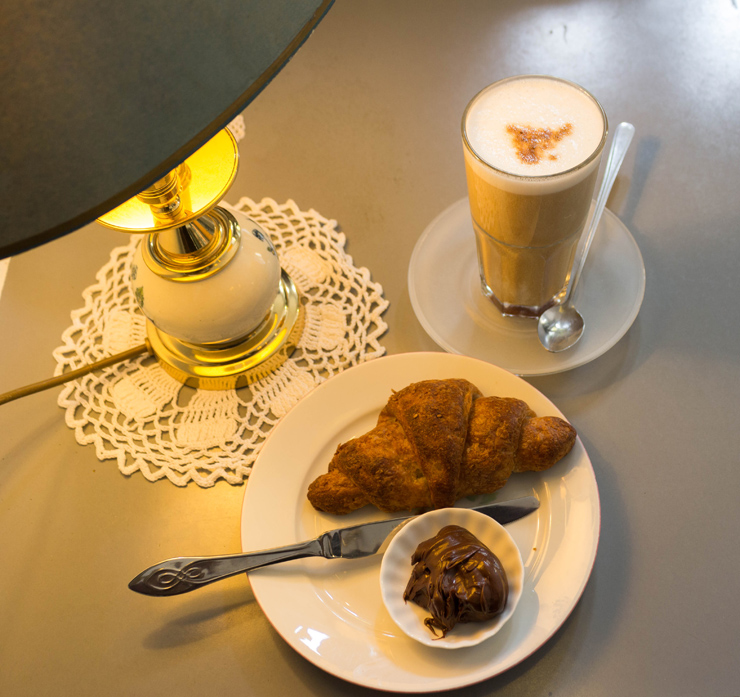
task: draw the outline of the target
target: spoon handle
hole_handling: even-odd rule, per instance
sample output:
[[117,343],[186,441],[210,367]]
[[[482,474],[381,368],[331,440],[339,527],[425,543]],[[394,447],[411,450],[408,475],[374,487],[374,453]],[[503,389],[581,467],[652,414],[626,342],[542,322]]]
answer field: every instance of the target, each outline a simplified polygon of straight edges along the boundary
[[621,122],[615,131],[612,146],[607,162],[602,183],[583,245],[583,250],[570,278],[563,304],[567,303],[570,299],[580,278],[588,254],[610,192],[635,132],[634,126],[626,122]]

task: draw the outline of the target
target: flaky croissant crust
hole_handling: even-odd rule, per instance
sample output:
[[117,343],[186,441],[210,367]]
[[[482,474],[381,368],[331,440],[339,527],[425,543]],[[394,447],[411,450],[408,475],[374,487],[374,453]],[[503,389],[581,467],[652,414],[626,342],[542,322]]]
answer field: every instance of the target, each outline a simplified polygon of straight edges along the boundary
[[491,493],[502,487],[513,472],[542,471],[552,466],[572,449],[577,433],[569,423],[557,417],[537,417],[525,402],[516,398],[483,397],[476,386],[464,379],[418,381],[392,394],[372,431],[338,446],[327,472],[312,482],[308,490],[308,500],[318,510],[334,514],[345,514],[370,504],[389,512],[450,506],[465,496]]

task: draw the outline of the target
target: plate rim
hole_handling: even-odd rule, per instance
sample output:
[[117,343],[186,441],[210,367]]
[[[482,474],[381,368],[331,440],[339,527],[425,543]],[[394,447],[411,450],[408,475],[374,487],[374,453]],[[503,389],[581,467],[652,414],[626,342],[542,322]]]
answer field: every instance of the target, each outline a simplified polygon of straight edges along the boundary
[[[577,439],[589,483],[592,488],[589,508],[594,524],[586,554],[582,576],[572,590],[572,600],[556,623],[546,630],[544,638],[534,637],[533,645],[514,661],[500,668],[489,665],[472,675],[463,674],[430,679],[417,685],[390,682],[376,675],[371,679],[366,676],[358,677],[346,668],[331,664],[324,658],[310,651],[280,626],[280,619],[261,595],[261,581],[258,574],[250,577],[254,596],[270,624],[286,643],[304,658],[326,672],[351,683],[380,690],[413,693],[448,690],[479,683],[509,670],[531,656],[553,637],[578,604],[592,573],[599,546],[601,522],[601,504],[593,466],[580,438]],[[477,358],[441,352],[413,352],[390,355],[370,360],[339,373],[319,385],[291,410],[272,431],[263,448],[263,453],[270,442],[282,438],[282,432],[289,432],[292,414],[299,414],[308,407],[311,395],[331,391],[339,381],[346,382],[348,373],[358,374],[365,371],[384,370],[383,366],[398,362],[401,368],[406,360],[418,365],[422,362],[428,362],[423,367],[424,371],[444,369],[453,372],[456,365],[467,364],[468,368],[491,372],[491,380],[500,372],[526,392],[537,395],[552,408],[552,414],[563,416],[556,405],[543,393],[520,377],[505,369]],[[245,542],[249,535],[247,524],[249,514],[247,507],[254,488],[251,483],[266,476],[267,469],[260,469],[261,451],[244,493],[241,518],[241,533],[242,549],[249,549]]]

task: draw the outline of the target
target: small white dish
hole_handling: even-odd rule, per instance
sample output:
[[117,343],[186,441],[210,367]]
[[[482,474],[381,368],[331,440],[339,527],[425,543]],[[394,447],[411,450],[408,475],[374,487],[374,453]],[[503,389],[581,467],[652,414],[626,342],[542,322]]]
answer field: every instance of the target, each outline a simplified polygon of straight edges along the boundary
[[[446,649],[455,649],[474,646],[495,635],[513,614],[522,594],[524,570],[521,554],[514,540],[504,527],[490,517],[473,510],[458,508],[446,508],[425,513],[412,520],[399,530],[390,543],[382,559],[380,574],[381,596],[391,617],[401,630],[410,637],[427,646]],[[439,634],[435,635],[424,623],[424,619],[430,616],[429,612],[415,603],[403,599],[404,592],[412,573],[412,555],[420,543],[433,537],[446,525],[457,525],[469,531],[491,550],[499,559],[505,571],[509,586],[508,598],[503,612],[493,619],[482,622],[458,623],[444,638]]]
[[575,298],[576,304],[587,325],[582,338],[571,350],[551,354],[539,343],[536,321],[528,318],[504,317],[481,292],[477,258],[468,200],[464,198],[451,205],[434,219],[419,238],[411,256],[408,274],[409,295],[416,316],[427,333],[445,351],[484,360],[520,376],[535,376],[559,373],[581,366],[599,357],[615,345],[628,331],[638,314],[644,297],[646,282],[645,267],[639,248],[627,227],[608,209],[604,210]]

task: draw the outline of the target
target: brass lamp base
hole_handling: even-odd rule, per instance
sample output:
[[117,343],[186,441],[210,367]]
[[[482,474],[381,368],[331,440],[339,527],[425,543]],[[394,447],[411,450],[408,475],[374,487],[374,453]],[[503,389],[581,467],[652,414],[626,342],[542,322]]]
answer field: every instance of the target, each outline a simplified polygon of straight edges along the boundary
[[238,211],[229,211],[217,205],[237,175],[238,155],[236,140],[225,128],[175,169],[130,200],[98,219],[102,224],[125,232],[150,234],[139,246],[131,267],[135,298],[147,320],[148,344],[165,371],[184,384],[202,389],[221,390],[244,386],[272,372],[293,353],[302,332],[304,319],[298,291],[287,273],[280,268],[278,257],[269,236],[257,223]]
[[162,368],[175,379],[191,387],[209,390],[223,390],[244,387],[267,375],[284,363],[294,351],[302,333],[305,320],[304,312],[296,286],[285,271],[281,270],[279,290],[272,307],[262,323],[246,337],[233,341],[204,345],[196,345],[182,341],[156,328],[151,321],[147,321],[147,332],[149,343]]

